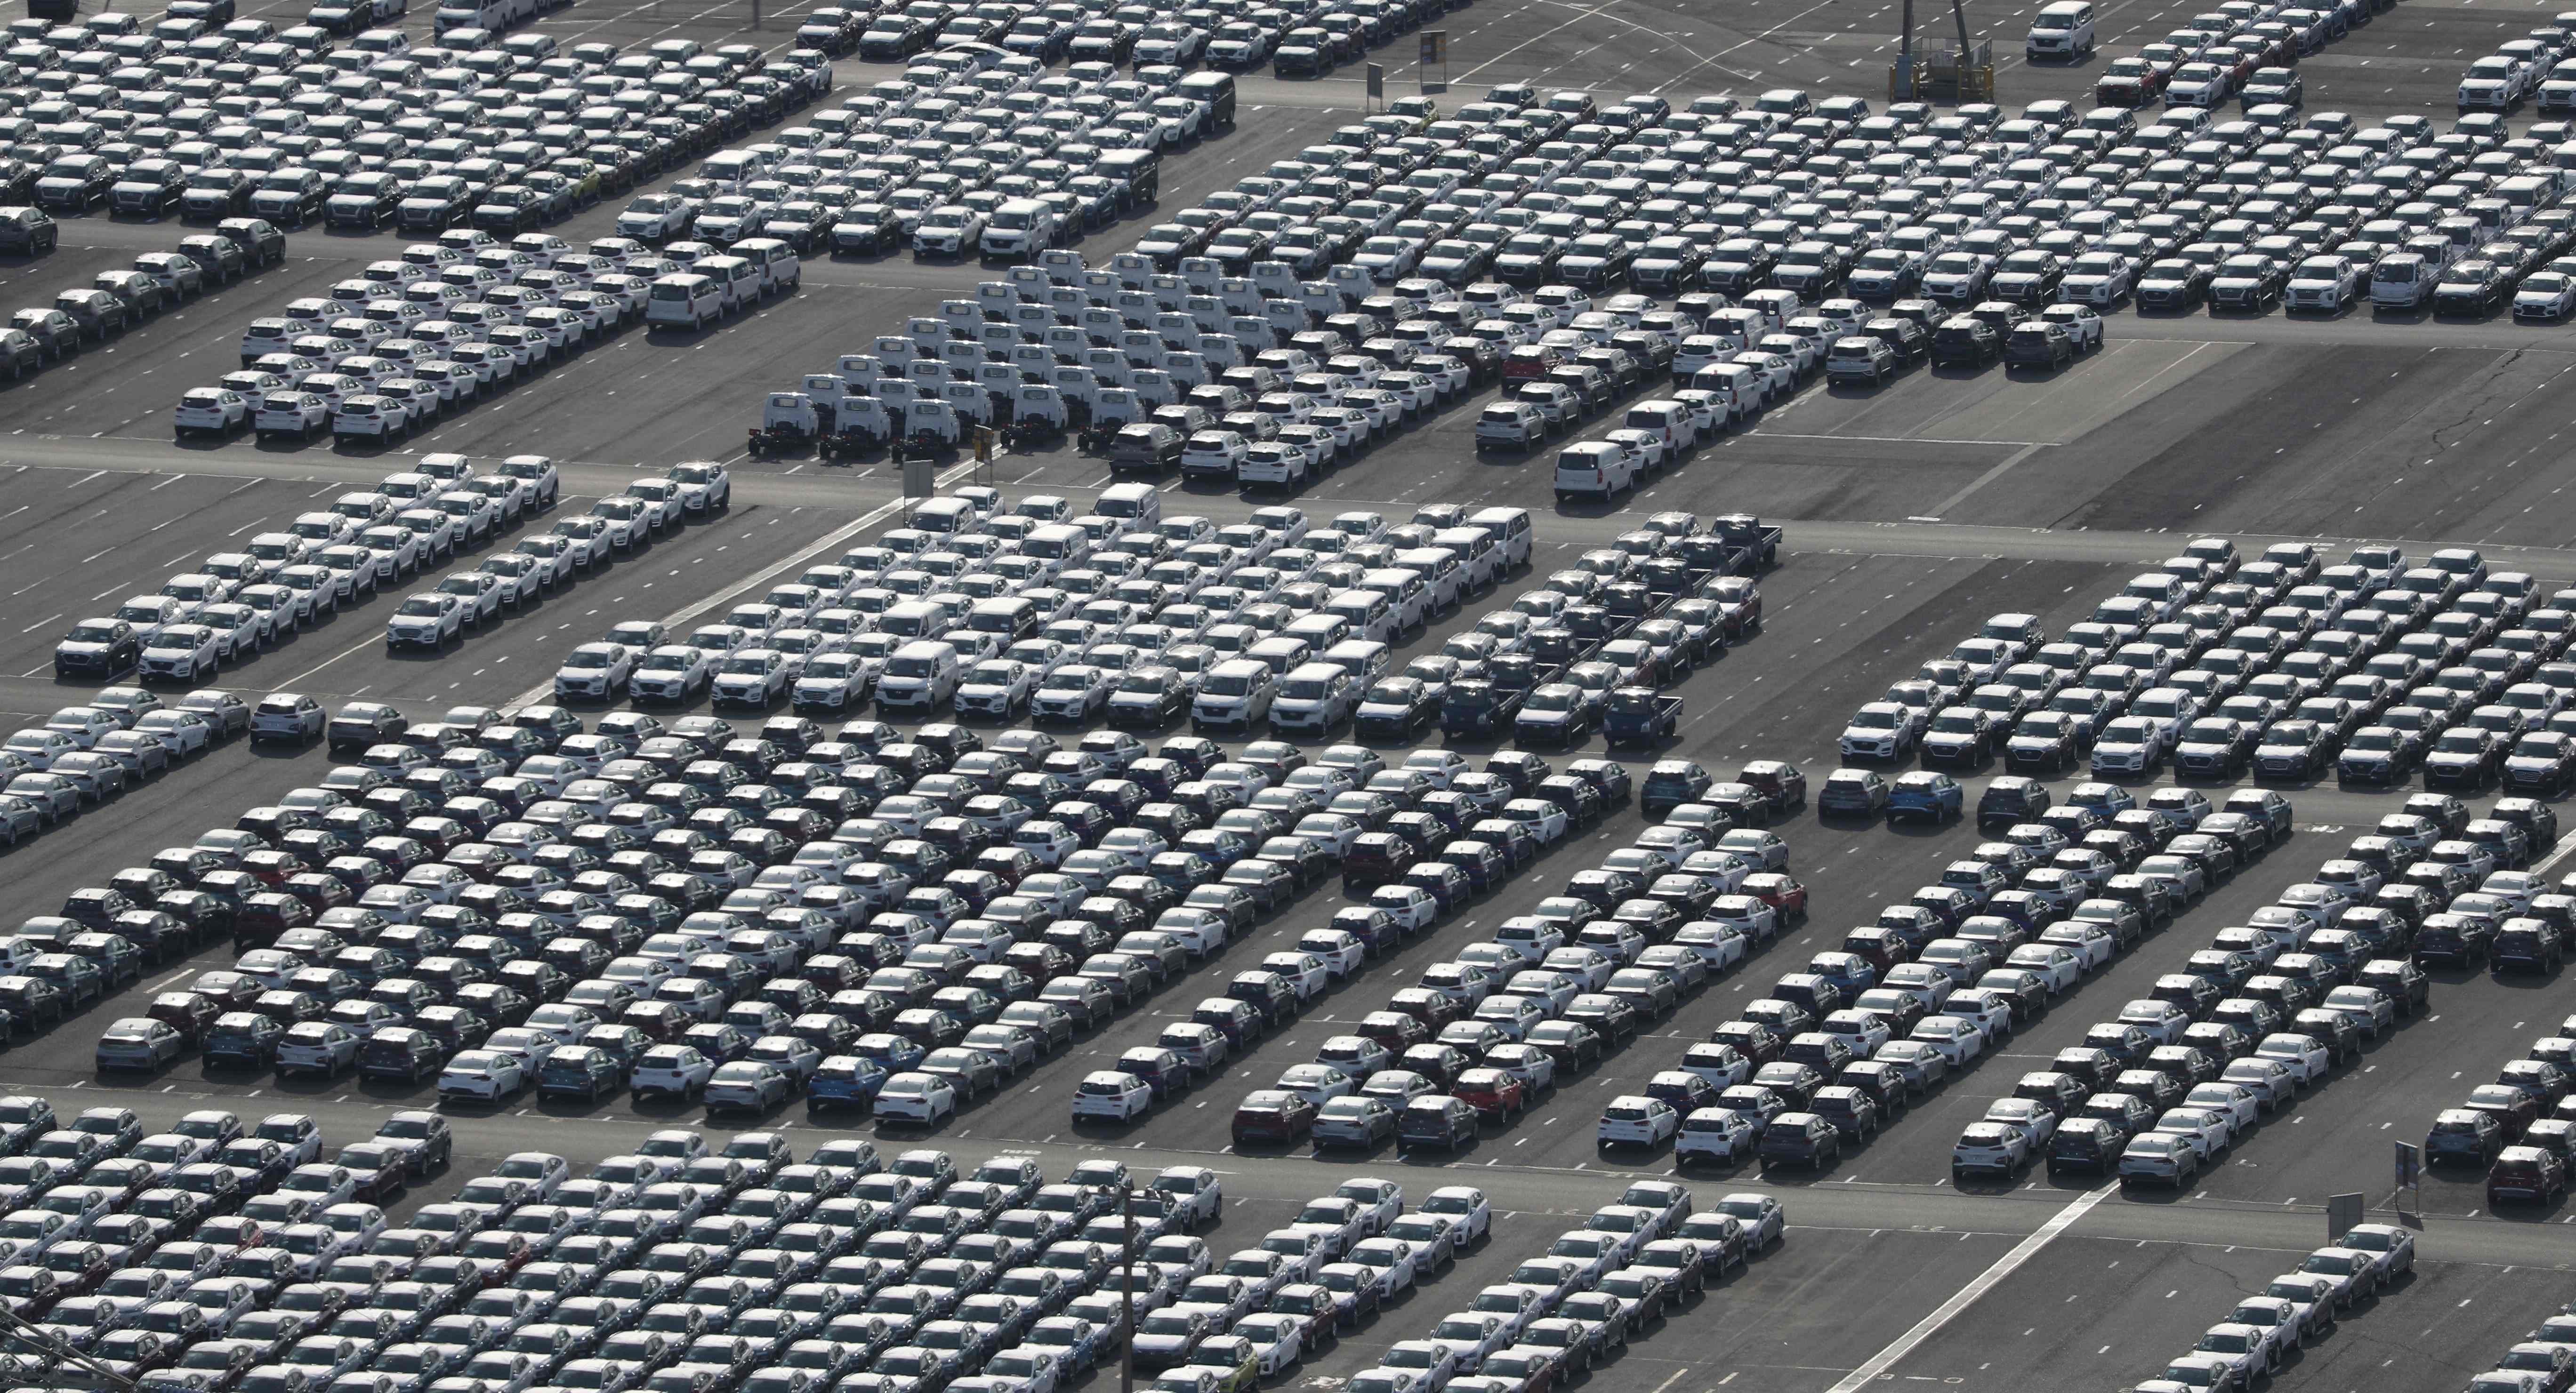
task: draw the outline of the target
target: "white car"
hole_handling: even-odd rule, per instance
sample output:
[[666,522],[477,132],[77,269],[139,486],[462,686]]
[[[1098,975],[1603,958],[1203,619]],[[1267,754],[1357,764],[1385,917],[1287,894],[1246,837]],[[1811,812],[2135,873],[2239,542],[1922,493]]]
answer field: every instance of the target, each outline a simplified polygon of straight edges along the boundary
[[524,1068],[516,1057],[499,1051],[469,1050],[459,1054],[449,1061],[439,1078],[437,1088],[441,1100],[497,1102],[518,1092],[525,1083]]
[[959,1106],[959,1097],[954,1085],[940,1075],[917,1071],[904,1071],[887,1078],[873,1104],[872,1115],[878,1121],[914,1122],[926,1126],[934,1126],[955,1117]]
[[553,681],[557,698],[610,698],[625,690],[637,667],[637,652],[623,643],[594,642],[577,646],[559,669]]
[[2166,1110],[2150,1130],[2181,1136],[2191,1143],[2199,1159],[2205,1164],[2227,1149],[2233,1140],[2234,1126],[2227,1114],[2212,1109],[2197,1107],[2179,1107]]
[[764,710],[785,695],[790,680],[785,655],[769,648],[746,648],[726,656],[715,675],[712,702]]
[[465,620],[466,602],[456,595],[437,592],[423,592],[407,597],[387,621],[386,646],[390,652],[409,647],[437,649],[461,636]]
[[344,439],[358,438],[390,441],[406,433],[411,422],[408,404],[394,398],[370,393],[351,396],[342,401],[332,415],[331,428],[335,436]]
[[684,1100],[698,1096],[713,1075],[715,1062],[693,1047],[682,1045],[663,1045],[647,1050],[637,1063],[629,1089],[638,1101],[653,1097],[676,1097]]
[[1033,698],[1037,680],[1036,669],[1014,659],[1002,658],[978,663],[965,674],[952,699],[955,710],[961,714],[975,712],[1007,720],[1016,716]]
[[188,623],[166,626],[143,646],[138,674],[142,679],[192,682],[217,670],[224,641],[215,628],[204,624]]
[[627,685],[630,699],[640,702],[651,701],[686,702],[712,683],[716,656],[706,650],[681,643],[654,648],[639,661]]
[[255,432],[263,440],[287,436],[306,441],[332,429],[334,414],[330,403],[320,395],[298,391],[273,392],[265,396],[253,418]]
[[1735,1163],[1753,1155],[1759,1136],[1759,1129],[1752,1115],[1728,1108],[1711,1106],[1695,1109],[1684,1119],[1674,1145],[1675,1164],[1686,1164],[1689,1158],[1702,1157],[1718,1163]]
[[1598,1123],[1595,1143],[1602,1147],[1618,1145],[1654,1147],[1677,1135],[1681,1126],[1681,1115],[1671,1105],[1658,1099],[1637,1095],[1619,1095],[1605,1104]]
[[1088,1073],[1078,1085],[1072,1105],[1072,1115],[1075,1120],[1093,1119],[1128,1123],[1151,1111],[1152,1089],[1145,1081],[1130,1073],[1103,1070]]
[[252,403],[239,392],[221,388],[198,388],[185,391],[172,416],[174,437],[183,440],[194,434],[230,435],[250,425],[253,408]]

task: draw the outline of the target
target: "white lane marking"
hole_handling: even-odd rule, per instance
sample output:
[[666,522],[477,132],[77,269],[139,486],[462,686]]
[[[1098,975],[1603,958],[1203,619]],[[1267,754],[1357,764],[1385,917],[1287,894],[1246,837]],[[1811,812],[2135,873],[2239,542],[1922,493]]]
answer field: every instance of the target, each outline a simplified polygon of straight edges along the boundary
[[1898,1339],[1836,1383],[1826,1393],[1858,1393],[1881,1376],[1979,1298],[2017,1270],[2098,1204],[2117,1192],[2117,1185],[2106,1185],[2073,1202],[1996,1261]]

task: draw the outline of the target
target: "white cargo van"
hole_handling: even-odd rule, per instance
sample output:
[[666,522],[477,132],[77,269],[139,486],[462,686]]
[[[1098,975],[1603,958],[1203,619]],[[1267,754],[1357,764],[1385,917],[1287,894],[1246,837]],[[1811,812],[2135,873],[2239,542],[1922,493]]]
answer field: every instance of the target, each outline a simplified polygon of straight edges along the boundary
[[1607,503],[1637,486],[1635,462],[1617,445],[1606,441],[1585,441],[1566,447],[1559,455],[1555,469],[1554,492],[1560,504],[1578,498],[1595,498]]
[[723,318],[726,310],[726,287],[711,276],[694,273],[663,275],[652,282],[645,318],[650,325],[683,326],[696,330]]
[[934,708],[950,700],[961,678],[961,665],[956,649],[949,643],[932,640],[919,640],[903,644],[889,657],[878,683],[877,698],[880,706]]
[[2095,46],[2095,6],[2088,0],[2055,0],[2041,8],[2033,19],[2026,41],[2026,60],[2033,63],[2049,58],[2078,60],[2092,56]]
[[1112,484],[1102,491],[1093,509],[1093,513],[1119,521],[1124,532],[1153,527],[1162,517],[1161,495],[1153,486],[1139,483]]

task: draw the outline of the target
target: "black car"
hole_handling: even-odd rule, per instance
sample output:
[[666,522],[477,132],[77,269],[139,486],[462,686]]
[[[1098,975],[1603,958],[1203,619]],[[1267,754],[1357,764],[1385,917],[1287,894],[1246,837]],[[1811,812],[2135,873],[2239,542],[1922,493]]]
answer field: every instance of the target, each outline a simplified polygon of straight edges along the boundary
[[75,625],[56,650],[55,665],[58,677],[111,677],[132,669],[139,662],[140,636],[130,624],[111,618],[84,620]]
[[286,236],[269,219],[223,219],[214,223],[214,232],[242,247],[242,264],[253,270],[262,270],[286,260]]
[[2511,298],[2512,286],[2503,268],[2493,261],[2482,258],[2469,258],[2455,263],[2441,274],[2433,296],[2433,312],[2437,315],[2484,317],[2496,313]]
[[1922,325],[1908,318],[1886,316],[1866,321],[1861,333],[1887,344],[1896,354],[1901,363],[1923,362],[1930,354],[1931,335]]
[[2326,767],[2333,753],[2333,735],[2329,728],[2316,721],[2304,719],[2287,719],[2275,722],[2262,733],[2255,751],[2253,769],[2255,777],[2305,779],[2314,776]]
[[1943,321],[1931,336],[1930,361],[1937,367],[1961,366],[1975,368],[1994,363],[2003,355],[2003,340],[1995,329],[1981,320],[1962,314]]
[[0,210],[0,251],[31,255],[53,251],[59,240],[59,227],[55,220],[41,209],[22,206]]
[[2174,258],[2151,263],[2140,277],[2134,298],[2138,308],[2181,311],[2196,308],[2205,299],[2214,274],[2212,268],[2188,259]]
[[2004,360],[2007,368],[2031,368],[2054,372],[2070,366],[2077,355],[2073,340],[2060,325],[2031,320],[2015,327],[2005,341]]
[[900,14],[888,14],[873,19],[856,43],[860,58],[872,61],[896,61],[921,53],[935,41],[937,33],[920,19]]
[[185,190],[186,172],[175,162],[164,159],[138,160],[127,167],[110,187],[108,203],[111,215],[132,214],[159,220],[178,210]]
[[1772,1119],[1762,1130],[1755,1150],[1759,1164],[1764,1170],[1785,1166],[1803,1166],[1820,1171],[1839,1162],[1843,1149],[1842,1133],[1831,1120],[1811,1112],[1785,1112]]

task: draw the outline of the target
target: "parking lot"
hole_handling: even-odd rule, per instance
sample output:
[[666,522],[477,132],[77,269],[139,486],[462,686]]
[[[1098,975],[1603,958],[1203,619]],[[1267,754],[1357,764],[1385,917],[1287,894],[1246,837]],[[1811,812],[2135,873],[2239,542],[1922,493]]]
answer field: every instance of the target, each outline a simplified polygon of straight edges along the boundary
[[[2030,613],[2055,634],[2191,537],[2319,541],[2332,565],[2357,541],[2481,549],[2490,567],[2576,586],[2565,439],[2576,328],[2385,314],[2111,314],[2105,350],[2053,375],[1916,366],[1871,392],[1815,384],[1667,471],[1616,508],[1554,501],[1550,450],[1479,453],[1471,434],[1488,385],[1283,500],[1176,481],[1162,508],[1230,525],[1277,501],[1321,521],[1360,508],[1402,524],[1424,503],[1526,507],[1537,521],[1533,565],[1396,651],[1420,655],[1660,509],[1754,513],[1787,529],[1780,567],[1763,575],[1764,631],[1666,692],[1684,700],[1679,733],[1647,758],[1695,759],[1726,778],[1751,759],[1793,760],[1821,783],[1847,714],[2002,612]],[[2297,834],[1822,1174],[1689,1167],[1699,1199],[1758,1188],[1788,1206],[1787,1242],[1578,1382],[1601,1393],[1856,1389],[1884,1378],[2018,1390],[2135,1385],[2324,1238],[2327,1197],[2351,1192],[2419,1238],[2416,1270],[2297,1356],[2271,1387],[2429,1389],[2464,1381],[2567,1302],[2566,1204],[2493,1215],[2474,1172],[2437,1170],[2398,1210],[2389,1154],[2567,1015],[2560,980],[2435,968],[2431,1008],[2258,1127],[2184,1192],[2125,1194],[2085,1178],[1954,1185],[1950,1147],[1986,1106],[2419,789],[2342,790],[2330,779],[2288,786]],[[435,655],[387,653],[381,627],[398,593],[379,593],[225,674],[228,689],[389,703],[419,721],[455,705],[538,701],[563,654],[628,618],[691,626],[905,520],[891,459],[745,458],[762,399],[992,277],[971,261],[809,257],[801,290],[699,337],[629,331],[386,450],[171,440],[176,393],[235,369],[242,326],[392,253],[396,236],[293,232],[287,262],[133,329],[114,344],[0,389],[0,721],[31,726],[98,684],[54,679],[51,653],[67,624],[430,452],[549,455],[564,468],[561,518],[685,458],[730,463],[732,508],[644,545]],[[1216,1168],[1232,1201],[1216,1234],[1259,1233],[1353,1174],[1484,1188],[1498,1216],[1484,1247],[1279,1381],[1331,1390],[1642,1176],[1674,1177],[1672,1156],[1596,1150],[1598,1110],[1980,841],[1974,826],[1895,828],[1798,812],[1775,824],[1813,898],[1809,919],[1455,1158],[1235,1151],[1224,1130],[1232,1106],[1464,945],[1481,941],[1650,824],[1632,804],[1350,980],[1216,1074],[1129,1128],[1073,1125],[1073,1085],[1350,901],[1328,883],[920,1142],[972,1161],[1026,1152],[1054,1178],[1089,1157]],[[1448,109],[1504,81],[1687,98],[1791,86],[1883,104],[1897,6],[1750,0],[1709,9],[1482,0],[1449,15]],[[135,1107],[150,1128],[193,1107],[310,1112],[335,1148],[432,1089],[210,1073],[192,1058],[146,1077],[95,1070],[98,1033],[163,987],[233,959],[218,943],[0,1053],[0,1091]],[[325,752],[234,742],[0,854],[23,917],[305,784],[332,766]],[[2448,118],[2467,61],[2554,14],[2550,7],[2400,4],[2301,64],[2309,110]],[[1167,215],[1358,118],[1364,89],[1352,67],[1318,81],[1244,76],[1240,128],[1168,159],[1159,203],[1080,244],[1095,267]],[[755,1126],[621,1095],[599,1102],[452,1106],[457,1162],[391,1206],[397,1220],[518,1150],[561,1153],[579,1174],[660,1126]],[[560,42],[786,44],[793,12],[751,29],[742,6],[584,0],[536,26]],[[2099,68],[2196,13],[2112,0],[2090,64],[2026,63],[2019,14],[1987,13],[2003,106],[2088,98]],[[60,251],[0,263],[0,306],[38,303],[191,229],[93,216],[64,219]],[[1092,501],[1111,474],[1067,440],[979,465],[945,458],[940,482]],[[800,1150],[853,1134],[898,1151],[916,1134],[796,1105],[766,1119]],[[1416,91],[1410,35],[1377,52],[1394,97]],[[613,230],[615,199],[550,230],[576,244]],[[828,105],[894,69],[843,58]],[[1939,40],[1949,16],[1925,8],[1921,34]],[[1964,777],[1972,807],[1994,767]]]

